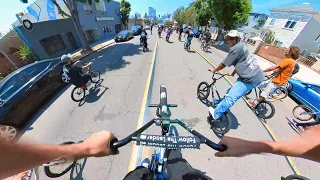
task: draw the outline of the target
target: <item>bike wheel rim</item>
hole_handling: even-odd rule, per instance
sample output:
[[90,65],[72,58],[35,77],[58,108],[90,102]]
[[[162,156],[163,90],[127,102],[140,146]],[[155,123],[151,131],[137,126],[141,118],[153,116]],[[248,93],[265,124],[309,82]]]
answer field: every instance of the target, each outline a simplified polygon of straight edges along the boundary
[[201,99],[202,98],[206,97],[209,92],[208,93],[209,88],[204,84],[203,84],[199,87],[198,91],[198,95]]
[[257,113],[259,116],[260,117],[267,117],[271,115],[272,113],[272,108],[268,103],[264,102],[263,102],[259,104],[258,104],[256,108]]
[[220,119],[219,121],[215,122],[213,122],[213,127],[215,130],[215,132],[220,133],[222,134],[225,130],[227,128],[228,124],[227,118],[225,114],[223,114]]
[[97,82],[99,80],[99,76],[98,72],[94,71],[93,71],[91,75],[91,79],[93,82]]
[[296,108],[293,115],[298,119],[301,120],[307,120],[311,119],[313,115],[312,114],[308,108],[301,106],[300,106]]
[[74,91],[73,96],[75,100],[79,100],[83,99],[84,95],[84,90],[81,88],[79,87]]

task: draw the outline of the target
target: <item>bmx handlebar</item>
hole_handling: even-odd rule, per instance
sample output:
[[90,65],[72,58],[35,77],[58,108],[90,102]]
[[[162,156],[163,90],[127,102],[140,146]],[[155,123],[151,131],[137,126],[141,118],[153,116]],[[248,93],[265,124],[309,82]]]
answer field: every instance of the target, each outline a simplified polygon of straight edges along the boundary
[[177,119],[173,120],[169,119],[170,123],[178,124],[189,132],[195,136],[164,136],[154,135],[140,134],[157,121],[162,119],[153,119],[127,137],[119,141],[117,138],[111,139],[109,146],[112,152],[112,153],[116,154],[118,152],[118,148],[124,146],[132,141],[136,141],[136,145],[141,145],[155,147],[170,148],[175,149],[179,148],[188,149],[199,149],[201,144],[205,144],[215,150],[220,151],[225,151],[228,147],[225,145],[220,145],[213,142],[181,121]]

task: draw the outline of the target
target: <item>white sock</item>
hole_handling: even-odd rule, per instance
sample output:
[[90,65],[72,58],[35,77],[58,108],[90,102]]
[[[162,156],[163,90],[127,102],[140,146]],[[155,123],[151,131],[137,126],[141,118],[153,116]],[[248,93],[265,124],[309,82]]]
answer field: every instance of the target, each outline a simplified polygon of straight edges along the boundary
[[212,107],[207,108],[209,109],[209,112],[214,119],[214,108]]

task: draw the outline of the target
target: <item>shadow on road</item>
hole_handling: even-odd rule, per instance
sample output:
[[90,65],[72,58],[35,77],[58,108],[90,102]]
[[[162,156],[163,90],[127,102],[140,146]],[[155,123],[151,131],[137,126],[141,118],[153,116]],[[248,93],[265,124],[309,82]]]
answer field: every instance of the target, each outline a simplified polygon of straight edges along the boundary
[[33,127],[31,127],[33,124],[42,114],[44,112],[62,95],[71,85],[70,83],[62,88],[58,90],[57,90],[56,94],[51,97],[48,98],[46,103],[44,103],[39,107],[37,112],[33,112],[30,116],[27,117],[28,120],[24,122],[26,122],[23,126],[23,128],[22,128],[17,136],[17,140],[27,131],[33,130]]
[[85,179],[83,177],[83,171],[87,161],[87,158],[79,160],[78,160],[74,167],[70,170],[70,180],[81,180]]
[[[97,51],[82,59],[82,61],[85,62],[93,61],[92,69],[98,71],[102,74],[108,71],[113,71],[122,68],[124,68],[131,63],[124,60],[124,57],[137,55],[143,53],[142,48],[138,45],[129,42],[124,43],[120,43],[110,46],[108,46]],[[17,137],[18,140],[26,131],[34,129],[30,126],[42,115],[42,113],[46,110],[69,88],[71,84],[70,84],[57,91],[58,92],[45,102],[43,105],[39,107],[37,112],[35,112],[28,117],[28,120],[24,126],[20,131]],[[95,96],[89,96],[85,102],[91,103],[97,101],[105,91],[106,89],[98,96],[96,96],[100,91],[95,91],[90,94]]]
[[[93,87],[89,89],[89,92],[84,99],[85,100],[80,101],[79,103],[79,107],[80,107],[86,103],[93,103],[99,100],[103,95],[109,88],[102,85],[98,86],[100,87]],[[103,89],[102,93],[101,91],[100,93],[101,89]]]
[[82,60],[82,61],[87,62],[93,61],[92,69],[99,71],[102,74],[106,72],[111,71],[117,70],[125,67],[131,63],[127,61],[123,57],[137,55],[143,53],[142,49],[139,44],[135,44],[126,42],[128,43],[118,43],[114,45],[100,50],[95,53],[92,54]]

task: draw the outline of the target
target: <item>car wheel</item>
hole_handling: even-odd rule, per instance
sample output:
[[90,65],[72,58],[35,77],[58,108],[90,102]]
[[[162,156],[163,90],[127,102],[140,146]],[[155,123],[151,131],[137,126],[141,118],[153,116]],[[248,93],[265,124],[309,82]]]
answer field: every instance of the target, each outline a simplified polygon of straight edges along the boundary
[[9,124],[0,124],[0,138],[3,138],[8,141],[12,141],[17,137],[18,133],[18,128],[16,128],[16,126]]
[[293,86],[291,82],[288,82],[286,86],[286,88],[289,94],[293,89]]
[[69,84],[70,83],[70,79],[68,75],[65,73],[63,73],[61,78],[63,82]]

